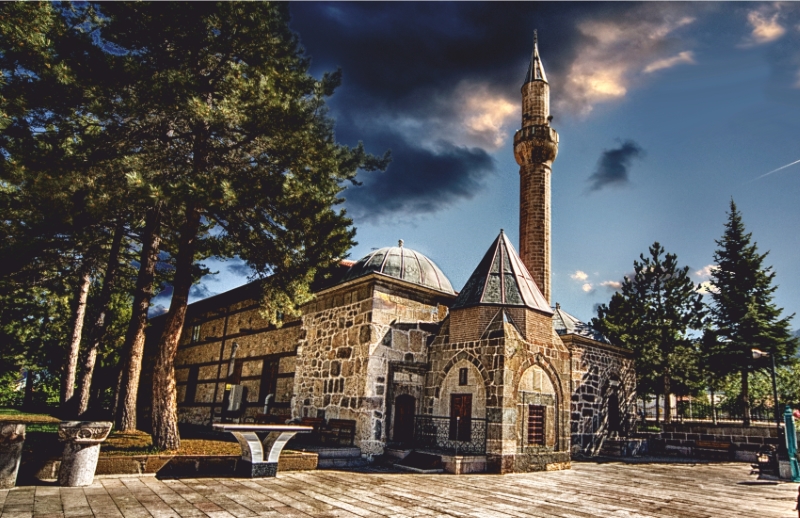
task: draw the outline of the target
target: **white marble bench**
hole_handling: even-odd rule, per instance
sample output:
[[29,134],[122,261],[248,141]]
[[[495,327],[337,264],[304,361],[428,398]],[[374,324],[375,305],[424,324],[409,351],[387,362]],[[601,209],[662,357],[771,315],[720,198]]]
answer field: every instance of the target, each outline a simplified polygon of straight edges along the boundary
[[[286,443],[297,433],[311,432],[314,428],[310,426],[286,425],[232,424],[213,424],[215,429],[232,433],[239,443],[242,451],[242,460],[241,465],[237,467],[237,472],[246,477],[276,477],[279,457]],[[262,442],[258,436],[258,432],[267,434]]]

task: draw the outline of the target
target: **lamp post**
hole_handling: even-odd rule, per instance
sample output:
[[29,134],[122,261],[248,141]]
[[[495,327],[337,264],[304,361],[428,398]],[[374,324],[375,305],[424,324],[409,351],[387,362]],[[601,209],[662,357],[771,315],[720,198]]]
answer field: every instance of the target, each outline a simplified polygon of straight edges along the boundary
[[779,411],[778,404],[778,400],[776,380],[776,374],[775,359],[772,353],[762,351],[754,348],[752,352],[753,359],[759,359],[765,356],[769,356],[771,359],[771,378],[772,382],[774,406],[773,410],[776,423],[779,435],[780,438],[781,412]]

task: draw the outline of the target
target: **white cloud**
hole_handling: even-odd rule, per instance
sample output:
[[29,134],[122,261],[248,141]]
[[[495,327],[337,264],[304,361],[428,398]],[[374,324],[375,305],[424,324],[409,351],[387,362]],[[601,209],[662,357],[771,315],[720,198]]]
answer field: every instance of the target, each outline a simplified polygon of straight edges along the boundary
[[586,281],[588,278],[588,274],[580,270],[577,270],[576,272],[570,275],[570,276],[573,280],[582,281]]
[[695,290],[697,292],[703,294],[713,293],[717,293],[718,289],[712,285],[710,281],[704,281],[699,284]]
[[693,62],[691,51],[684,51],[672,58],[667,54],[671,48],[666,41],[677,30],[692,23],[694,18],[683,15],[685,8],[678,9],[670,4],[645,4],[621,19],[584,21],[578,24],[578,29],[585,38],[585,44],[576,49],[576,58],[569,66],[566,73],[564,94],[558,101],[559,108],[588,115],[596,104],[622,98],[636,82],[638,72],[648,67],[653,67],[648,72],[682,63]]
[[710,278],[712,272],[717,266],[713,264],[709,264],[698,270],[694,272],[695,277],[702,280],[706,280]]
[[590,283],[584,283],[581,287],[581,288],[584,292],[589,293],[593,291],[593,285]]
[[645,73],[651,73],[658,70],[670,68],[683,63],[693,64],[695,63],[692,51],[683,51],[672,57],[660,59],[653,62],[646,66],[643,71]]
[[752,28],[748,40],[744,42],[744,46],[750,46],[768,43],[777,40],[785,34],[786,30],[784,26],[779,23],[781,4],[777,2],[772,4],[763,5],[757,9],[750,11],[747,16],[748,22]]
[[608,281],[604,281],[600,283],[600,285],[609,289],[610,290],[615,291],[621,289],[622,285],[622,282],[609,280]]

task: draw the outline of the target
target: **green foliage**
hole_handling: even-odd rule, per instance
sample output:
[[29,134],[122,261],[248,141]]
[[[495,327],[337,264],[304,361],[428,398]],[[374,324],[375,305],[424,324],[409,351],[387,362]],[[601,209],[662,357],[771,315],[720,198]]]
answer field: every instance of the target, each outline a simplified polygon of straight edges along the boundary
[[637,361],[638,389],[640,393],[668,394],[673,393],[686,394],[697,390],[698,357],[696,345],[689,335],[689,331],[701,327],[704,311],[702,299],[688,275],[688,267],[678,267],[677,255],[665,253],[664,249],[657,241],[649,248],[650,256],[646,257],[642,254],[639,261],[634,261],[634,274],[624,279],[620,292],[615,293],[608,305],[601,305],[598,309],[598,316],[592,320],[592,325],[617,345],[633,350]]

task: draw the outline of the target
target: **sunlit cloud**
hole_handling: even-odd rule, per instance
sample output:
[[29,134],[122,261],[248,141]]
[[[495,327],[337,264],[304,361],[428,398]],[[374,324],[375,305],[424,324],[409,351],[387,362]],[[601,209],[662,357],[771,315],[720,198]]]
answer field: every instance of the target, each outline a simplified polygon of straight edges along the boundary
[[779,22],[781,5],[780,3],[774,3],[772,4],[764,5],[748,13],[747,19],[752,29],[748,39],[744,42],[744,46],[750,46],[768,43],[776,40],[783,36],[786,32],[785,27]]
[[718,293],[719,289],[710,282],[712,281],[704,281],[699,284],[695,290],[697,293],[706,294],[714,293]]
[[645,73],[651,73],[658,70],[671,68],[677,65],[686,63],[687,64],[693,64],[695,63],[692,51],[683,51],[672,57],[658,60],[655,61],[646,66],[643,71]]
[[585,293],[590,293],[593,291],[594,291],[593,285],[590,283],[584,283],[581,287],[582,291],[587,292]]
[[622,282],[610,280],[606,281],[600,282],[600,286],[602,286],[610,290],[611,291],[616,291],[621,289],[622,287]]
[[580,270],[577,270],[577,271],[570,275],[570,276],[573,280],[582,281],[586,281],[588,278],[588,274]]
[[383,117],[378,123],[387,125],[402,133],[407,140],[427,149],[438,152],[440,143],[445,142],[449,145],[467,148],[479,148],[490,153],[501,148],[512,133],[512,127],[517,124],[520,116],[519,101],[513,101],[490,89],[487,84],[462,81],[452,91],[438,97],[429,104],[423,104],[424,108],[398,116],[394,114]]
[[666,40],[677,30],[692,23],[695,18],[681,15],[670,6],[655,5],[644,5],[623,20],[591,20],[578,23],[578,29],[585,37],[586,43],[576,51],[576,57],[567,70],[565,84],[565,94],[558,102],[559,108],[587,115],[596,104],[623,98],[636,81],[638,72],[644,70],[648,72],[694,61],[691,51],[684,51],[676,56],[665,55],[669,50]]

